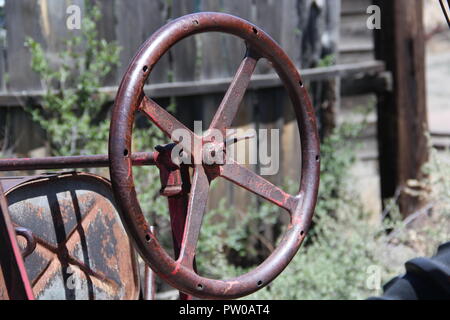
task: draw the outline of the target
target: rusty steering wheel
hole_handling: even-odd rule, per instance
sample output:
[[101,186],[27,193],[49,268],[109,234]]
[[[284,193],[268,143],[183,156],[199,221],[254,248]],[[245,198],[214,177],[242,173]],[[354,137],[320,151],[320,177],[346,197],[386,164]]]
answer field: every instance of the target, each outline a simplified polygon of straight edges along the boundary
[[[110,172],[114,193],[121,210],[121,215],[124,225],[142,257],[159,276],[181,291],[202,298],[235,298],[247,295],[267,285],[287,266],[298,250],[307,232],[314,212],[319,182],[319,143],[314,112],[307,92],[295,65],[273,39],[256,26],[244,20],[228,14],[203,12],[184,16],[167,24],[152,35],[141,47],[131,63],[121,82],[115,102],[111,123],[109,143]],[[143,86],[156,63],[175,43],[186,37],[203,32],[223,32],[242,38],[247,46],[247,52],[209,127],[223,131],[231,126],[259,58],[263,57],[270,61],[287,90],[295,110],[300,132],[302,162],[300,188],[298,195],[291,195],[231,159],[222,165],[206,165],[199,159],[204,151],[193,149],[192,144],[185,141],[172,141],[181,145],[183,150],[202,163],[194,166],[192,184],[190,193],[184,234],[179,257],[176,261],[163,249],[151,231],[138,202],[133,181],[131,158],[132,129],[136,111],[142,112],[170,138],[175,129],[183,128],[188,132],[192,141],[209,142],[208,137],[196,135],[156,103],[144,94]],[[214,280],[200,276],[194,270],[193,263],[198,238],[206,205],[210,181],[220,176],[287,210],[290,215],[290,223],[278,246],[263,263],[248,273],[229,280]],[[223,142],[215,141],[215,149],[223,148]]]

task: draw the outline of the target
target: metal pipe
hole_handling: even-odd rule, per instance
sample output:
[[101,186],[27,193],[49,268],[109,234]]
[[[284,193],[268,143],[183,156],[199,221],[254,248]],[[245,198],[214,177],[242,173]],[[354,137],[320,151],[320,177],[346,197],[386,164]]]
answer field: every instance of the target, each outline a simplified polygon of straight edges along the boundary
[[[0,171],[11,171],[34,170],[66,169],[85,168],[109,167],[109,160],[108,155],[89,155],[87,156],[68,156],[54,157],[32,158],[22,158],[0,159]],[[158,152],[139,152],[131,154],[132,165],[134,166],[155,165],[155,157]]]
[[[145,300],[155,300],[156,292],[156,273],[145,263],[144,283],[143,298]],[[150,226],[150,227],[151,232],[155,235],[156,238],[155,228],[154,226]]]
[[32,289],[26,270],[20,249],[17,242],[16,235],[9,213],[7,201],[4,195],[2,187],[0,183],[0,266],[0,299],[23,300],[34,300],[34,297]]

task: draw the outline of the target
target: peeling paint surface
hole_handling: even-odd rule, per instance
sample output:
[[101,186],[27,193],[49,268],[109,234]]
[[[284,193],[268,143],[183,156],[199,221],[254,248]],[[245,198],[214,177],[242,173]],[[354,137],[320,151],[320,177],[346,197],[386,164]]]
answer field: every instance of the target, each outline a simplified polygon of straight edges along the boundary
[[[36,249],[24,261],[36,299],[137,299],[139,292],[137,267],[134,251],[122,225],[114,202],[109,183],[104,179],[88,174],[71,173],[38,179],[15,187],[7,193],[11,218],[14,224],[31,230],[37,243]],[[22,246],[25,241],[18,241]]]

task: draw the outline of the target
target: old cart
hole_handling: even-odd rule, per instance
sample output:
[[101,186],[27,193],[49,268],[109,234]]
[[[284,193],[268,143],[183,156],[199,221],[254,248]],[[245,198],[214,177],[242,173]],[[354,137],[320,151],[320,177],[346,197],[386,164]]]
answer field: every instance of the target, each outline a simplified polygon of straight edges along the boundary
[[[0,299],[136,299],[141,297],[135,250],[159,277],[184,293],[183,297],[226,299],[247,295],[265,286],[281,273],[296,253],[307,233],[315,207],[319,181],[319,144],[313,107],[298,71],[286,54],[263,30],[242,19],[227,14],[206,12],[187,15],[171,22],[159,30],[141,46],[122,79],[116,98],[111,121],[108,155],[100,155],[22,159],[0,159],[0,171],[109,167],[111,181],[93,174],[71,171],[28,177],[1,177],[0,182]],[[223,132],[231,126],[258,60],[263,57],[270,62],[284,84],[295,110],[300,132],[302,162],[299,194],[290,195],[225,155],[226,141],[217,141],[208,132],[202,136],[196,135],[143,92],[143,86],[159,59],[176,43],[182,39],[203,32],[222,32],[234,35],[245,41],[247,52],[213,119],[210,128]],[[195,272],[195,253],[211,180],[222,177],[289,211],[290,223],[278,246],[263,263],[251,271],[234,279],[216,280],[203,277]],[[160,169],[162,193],[168,200],[176,259],[172,258],[161,246],[143,214],[134,188],[132,166],[155,165]],[[141,112],[171,139],[175,129],[184,129],[191,139],[174,139],[170,144],[158,147],[155,152],[133,152],[131,148],[133,124],[136,112]],[[170,155],[174,145],[179,145],[195,164],[175,164]],[[222,153],[227,161],[210,164],[204,162],[213,153]]]

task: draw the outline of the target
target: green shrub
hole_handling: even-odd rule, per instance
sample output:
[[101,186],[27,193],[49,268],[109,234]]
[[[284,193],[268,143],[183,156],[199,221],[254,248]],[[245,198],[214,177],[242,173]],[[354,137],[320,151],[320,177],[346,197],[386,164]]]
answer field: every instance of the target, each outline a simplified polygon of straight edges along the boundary
[[[349,155],[352,143],[338,132],[327,140],[323,147],[320,198],[316,212],[316,218],[319,222],[315,226],[312,239],[308,245],[300,249],[299,253],[283,273],[269,287],[254,294],[249,298],[282,299],[361,299],[381,294],[382,290],[370,284],[373,268],[378,271],[383,284],[391,278],[404,272],[403,262],[413,257],[434,254],[438,245],[450,239],[449,204],[450,165],[442,159],[450,156],[432,151],[431,160],[424,169],[430,174],[429,180],[422,182],[429,185],[432,191],[429,200],[434,212],[429,215],[427,210],[419,211],[415,214],[416,218],[421,216],[421,223],[413,224],[411,219],[401,220],[398,208],[393,202],[390,207],[391,221],[371,222],[370,215],[363,211],[363,206],[355,195],[357,191],[352,188],[353,177],[346,178],[340,173],[347,172],[350,166]],[[340,190],[330,190],[326,184],[335,185]],[[336,162],[344,166],[337,170]],[[392,228],[392,232],[386,235],[387,228]],[[335,181],[338,176],[340,182]]]
[[[390,221],[381,221],[381,212],[378,223],[366,212],[353,186],[354,177],[349,172],[355,161],[355,139],[365,124],[343,124],[322,144],[322,165],[319,198],[314,218],[314,225],[308,236],[308,240],[281,275],[265,288],[249,296],[248,299],[362,299],[383,293],[379,286],[394,276],[404,272],[403,263],[414,256],[433,254],[439,244],[450,239],[449,211],[450,165],[441,159],[446,156],[433,150],[431,159],[426,169],[430,174],[430,180],[424,181],[433,191],[429,201],[433,204],[433,215],[423,214],[426,223],[413,225],[407,220],[401,220],[399,212],[394,200],[388,205],[391,217]],[[246,255],[244,244],[251,235],[245,226],[251,221],[264,221],[267,213],[275,209],[270,205],[264,205],[262,209],[249,208],[247,217],[239,222],[239,227],[227,232],[232,216],[233,208],[226,208],[224,204],[206,216],[205,224],[209,225],[219,217],[221,222],[206,229],[200,240],[199,250],[199,270],[215,278],[233,277],[241,274],[255,267],[245,268],[233,265],[227,258],[227,249],[232,248]],[[379,281],[374,276],[373,270],[380,276]],[[385,233],[388,228],[394,229],[390,234]],[[212,236],[215,231],[223,237]],[[292,188],[292,184],[286,188]]]
[[[86,1],[81,32],[69,38],[65,42],[64,50],[59,53],[58,63],[52,63],[41,44],[30,38],[25,41],[31,53],[31,67],[40,76],[45,92],[41,106],[30,105],[26,106],[26,111],[30,113],[32,117],[46,132],[51,155],[105,154],[107,151],[110,121],[109,113],[111,105],[107,103],[108,97],[100,91],[104,79],[119,63],[119,56],[120,48],[117,44],[99,38],[96,25],[101,17],[99,8]],[[152,223],[167,227],[168,223],[166,200],[159,196],[159,173],[156,167],[145,167],[133,168],[137,193],[143,209],[147,216],[152,216]],[[139,151],[153,151],[153,147],[163,142],[162,132],[148,122],[146,126],[135,126],[133,134],[133,149]],[[90,171],[97,172],[107,175],[107,170],[100,170],[90,169]]]
[[100,10],[95,6],[88,6],[83,22],[80,35],[68,38],[65,42],[65,50],[59,53],[57,65],[51,63],[40,43],[30,38],[26,39],[26,44],[29,48],[32,56],[31,65],[33,70],[39,74],[45,91],[42,107],[28,106],[26,110],[31,113],[33,120],[40,124],[46,132],[52,153],[56,155],[68,155],[92,153],[106,153],[109,125],[109,118],[105,114],[105,106],[108,98],[99,91],[103,80],[119,62],[119,47],[114,43],[109,43],[103,39],[99,39],[95,24],[100,18]]

